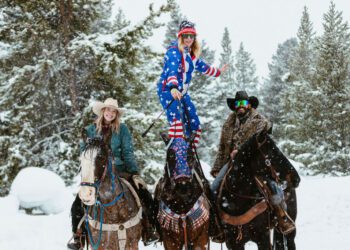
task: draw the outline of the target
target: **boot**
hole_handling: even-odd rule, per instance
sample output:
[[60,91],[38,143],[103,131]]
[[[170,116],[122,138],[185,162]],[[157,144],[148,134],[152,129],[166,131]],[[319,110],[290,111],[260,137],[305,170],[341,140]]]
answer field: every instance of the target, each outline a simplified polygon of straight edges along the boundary
[[142,234],[142,240],[145,246],[147,246],[153,243],[155,243],[159,241],[160,237],[158,233],[155,228],[154,228],[150,226],[145,226],[147,227],[143,227]]
[[277,218],[277,227],[280,232],[285,235],[290,233],[296,229],[295,224],[294,222],[283,208],[279,205],[275,206],[273,206],[275,214]]
[[[71,238],[67,244],[67,248],[73,250],[83,250],[85,245],[85,235],[81,233],[75,233],[72,238]],[[72,240],[73,238],[73,242],[71,242]]]

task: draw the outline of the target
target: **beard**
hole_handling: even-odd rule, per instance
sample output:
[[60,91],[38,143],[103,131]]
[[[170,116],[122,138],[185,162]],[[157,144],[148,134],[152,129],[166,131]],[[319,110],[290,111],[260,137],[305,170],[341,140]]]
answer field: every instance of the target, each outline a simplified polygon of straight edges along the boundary
[[246,112],[247,114],[247,109],[242,107],[239,108],[239,110],[238,108],[236,112],[239,117],[241,117],[245,116]]

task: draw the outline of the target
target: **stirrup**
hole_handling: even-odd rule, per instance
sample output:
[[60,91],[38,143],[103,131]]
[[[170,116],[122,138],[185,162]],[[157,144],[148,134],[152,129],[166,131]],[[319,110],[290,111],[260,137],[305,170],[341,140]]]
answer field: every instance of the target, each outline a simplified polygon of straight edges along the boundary
[[[67,248],[73,250],[83,250],[85,245],[85,239],[82,238],[85,238],[85,235],[81,234],[73,234],[73,236],[68,240],[67,244]],[[73,243],[72,241],[73,239]]]
[[143,238],[144,236],[143,242],[145,246],[146,246],[150,245],[159,241],[160,237],[157,231],[155,230],[149,231],[147,231],[151,229],[149,229],[148,228],[146,233],[144,233]]
[[284,218],[277,218],[277,228],[279,232],[285,235],[286,235],[292,232],[296,229],[295,223],[291,217],[289,216],[287,212],[286,211],[283,217]]

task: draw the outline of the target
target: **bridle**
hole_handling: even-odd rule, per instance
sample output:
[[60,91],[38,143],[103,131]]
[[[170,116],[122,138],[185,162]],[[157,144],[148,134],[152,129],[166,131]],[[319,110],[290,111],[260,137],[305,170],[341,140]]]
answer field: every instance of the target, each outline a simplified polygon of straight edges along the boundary
[[[95,179],[94,183],[88,182],[81,182],[79,186],[86,186],[95,187],[96,191],[96,201],[92,208],[94,216],[93,220],[97,221],[97,208],[100,207],[100,214],[99,219],[100,225],[98,237],[97,241],[94,241],[92,235],[89,225],[89,206],[85,206],[85,223],[88,234],[90,241],[91,246],[92,245],[93,249],[98,249],[102,238],[102,232],[104,213],[106,207],[109,207],[114,205],[123,197],[125,193],[120,178],[113,173],[113,157],[111,152],[108,152],[108,158],[107,163],[103,166],[104,170],[102,175],[100,179]],[[121,191],[111,202],[106,203],[102,203],[100,198],[100,194],[99,192],[101,184],[104,180],[106,176],[107,172],[111,176],[112,192],[113,194],[116,190],[115,185],[116,178],[120,187]]]
[[[265,134],[264,139],[261,143],[260,141],[259,143],[258,136],[255,137],[255,141],[257,145],[257,148],[260,154],[264,160],[265,165],[269,168],[271,172],[273,177],[275,180],[279,180],[279,178],[275,170],[272,165],[271,161],[271,157],[267,154],[264,154],[264,153],[261,148],[267,142],[267,138]],[[266,198],[263,196],[252,196],[248,195],[240,194],[236,192],[231,191],[232,194],[238,197],[246,199],[255,200],[262,200]],[[227,190],[231,190],[226,186],[227,184],[226,180],[228,173],[230,173],[234,163],[232,163],[231,167],[227,172],[227,173],[224,178],[223,183],[224,181]]]
[[261,148],[267,142],[267,138],[265,134],[264,139],[262,142],[259,142],[258,137],[257,135],[255,139],[257,144],[257,148],[261,156],[264,160],[265,166],[269,168],[271,172],[272,176],[277,183],[281,182],[280,181],[280,179],[276,171],[274,166],[272,164],[271,157],[267,154],[264,153]]
[[109,158],[105,165],[103,165],[104,170],[102,175],[100,179],[99,179],[95,177],[95,181],[93,183],[91,182],[82,182],[81,181],[80,186],[85,186],[94,187],[96,189],[96,193],[98,193],[100,186],[100,185],[104,180],[108,169],[110,164],[111,164],[111,160]]
[[[171,184],[171,187],[174,188],[176,184],[175,179],[174,181],[174,176],[172,176],[169,162],[168,157],[168,151],[167,152],[167,156],[165,168],[165,173],[168,177]],[[191,182],[193,179],[195,174],[194,171],[195,171],[193,166],[191,169],[190,165],[189,167],[191,171],[191,177],[189,178]],[[187,154],[187,160],[188,158],[188,152]],[[175,160],[175,165],[176,163],[176,158]],[[170,148],[167,149],[169,150]],[[188,149],[191,150],[193,149]]]
[[[105,165],[103,165],[104,170],[102,175],[100,179],[96,178],[94,182],[82,182],[81,181],[80,186],[85,186],[94,187],[96,190],[96,203],[99,203],[104,206],[105,206],[112,203],[115,204],[115,202],[121,198],[124,194],[123,185],[122,187],[121,182],[118,176],[116,176],[113,172],[113,157],[111,152],[109,152],[108,160],[107,161]],[[115,182],[117,178],[118,182],[118,183],[121,188],[122,192],[118,195],[116,197],[112,202],[105,204],[101,203],[102,202],[98,199],[99,197],[99,191],[101,184],[104,180],[106,176],[107,172],[111,176],[112,192],[113,194],[115,191]]]

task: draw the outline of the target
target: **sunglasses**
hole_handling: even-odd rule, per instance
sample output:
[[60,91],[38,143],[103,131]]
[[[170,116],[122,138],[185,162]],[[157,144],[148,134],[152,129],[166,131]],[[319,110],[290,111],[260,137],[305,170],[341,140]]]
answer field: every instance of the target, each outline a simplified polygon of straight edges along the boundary
[[193,34],[182,34],[182,38],[187,39],[185,38],[189,38],[194,39],[195,37],[195,35]]
[[234,102],[234,107],[237,108],[241,106],[248,106],[249,102],[248,100],[238,100]]

